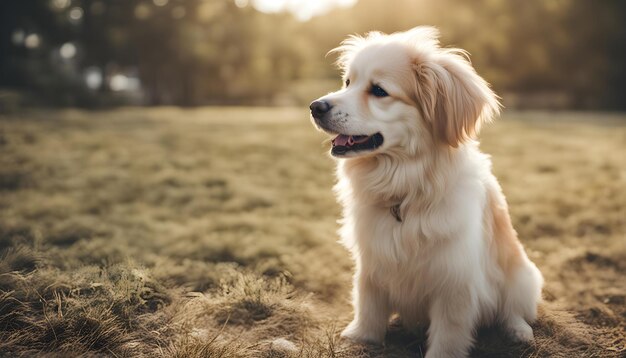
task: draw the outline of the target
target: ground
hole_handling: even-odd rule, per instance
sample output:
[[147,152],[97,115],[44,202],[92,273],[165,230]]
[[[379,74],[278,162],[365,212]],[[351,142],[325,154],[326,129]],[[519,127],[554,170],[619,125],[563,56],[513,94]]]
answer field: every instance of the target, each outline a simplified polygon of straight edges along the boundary
[[[336,232],[340,210],[332,195],[334,161],[328,156],[328,138],[314,130],[304,108],[130,109],[96,112],[72,110],[39,110],[0,116],[0,356],[21,356],[272,357],[420,357],[425,351],[424,332],[407,332],[392,323],[384,346],[355,345],[337,338],[351,317],[349,298],[352,263],[345,249],[338,244]],[[502,119],[484,128],[481,148],[492,155],[494,169],[507,196],[514,224],[529,255],[544,274],[546,283],[538,322],[533,325],[536,341],[532,346],[512,343],[498,327],[483,328],[478,335],[473,357],[617,357],[626,354],[626,156],[626,114],[505,112]]]

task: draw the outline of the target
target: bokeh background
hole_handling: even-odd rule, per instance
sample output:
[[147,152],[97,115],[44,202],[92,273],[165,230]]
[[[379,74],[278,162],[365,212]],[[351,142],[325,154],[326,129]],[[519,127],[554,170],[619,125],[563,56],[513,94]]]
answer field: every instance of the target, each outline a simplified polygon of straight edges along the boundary
[[506,105],[512,108],[626,109],[626,6],[623,1],[549,0],[545,1],[501,0],[464,1],[460,0],[334,0],[314,1],[292,0],[27,0],[23,1],[3,1],[0,5],[0,85],[3,102],[65,106],[97,107],[123,104],[195,106],[213,104],[278,105],[304,104],[323,91],[337,86],[337,73],[331,65],[333,58],[324,55],[349,34],[378,30],[388,32],[404,30],[420,24],[434,25],[441,29],[444,44],[462,47],[470,52],[475,66],[503,97]]
[[311,126],[308,107],[311,100],[342,86],[332,57],[325,54],[349,34],[378,30],[391,33],[426,24],[440,27],[443,44],[469,50],[473,64],[502,98],[505,108],[501,117],[480,132],[481,149],[492,156],[493,170],[506,193],[513,223],[528,254],[546,279],[533,345],[516,344],[497,326],[479,330],[471,357],[623,357],[626,352],[626,41],[626,0],[318,0],[0,0],[0,357],[76,357],[285,358],[422,357],[426,351],[425,329],[408,331],[394,318],[383,346],[358,345],[339,339],[339,333],[351,319],[350,290],[354,263],[336,239],[341,210],[332,194],[335,162],[328,155],[329,138]]

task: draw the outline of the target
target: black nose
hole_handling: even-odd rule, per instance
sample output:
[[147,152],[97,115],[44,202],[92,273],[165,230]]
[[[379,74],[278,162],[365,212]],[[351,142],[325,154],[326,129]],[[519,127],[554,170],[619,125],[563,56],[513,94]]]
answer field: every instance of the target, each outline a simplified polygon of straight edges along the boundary
[[311,113],[313,117],[319,119],[329,112],[332,107],[329,102],[325,101],[318,101],[311,102],[310,107]]

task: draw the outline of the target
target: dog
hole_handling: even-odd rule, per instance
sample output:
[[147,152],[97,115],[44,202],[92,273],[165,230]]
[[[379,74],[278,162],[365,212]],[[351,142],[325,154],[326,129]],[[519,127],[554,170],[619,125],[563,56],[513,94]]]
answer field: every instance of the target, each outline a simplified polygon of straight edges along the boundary
[[500,112],[499,99],[471,65],[467,51],[440,47],[437,29],[430,27],[417,27],[408,31],[390,34],[372,32],[363,37],[351,36],[335,49],[344,80],[343,88],[311,102],[311,117],[315,126],[333,137],[330,154],[337,159],[337,181],[334,190],[343,207],[340,234],[342,244],[351,252],[356,266],[353,284],[354,318],[342,332],[342,337],[359,342],[383,343],[390,317],[395,314],[407,328],[428,327],[427,357],[464,357],[470,352],[478,326],[500,324],[516,341],[533,342],[533,332],[530,324],[536,319],[543,283],[542,274],[527,256],[512,225],[502,190],[491,170],[490,156],[480,153],[476,136],[481,125],[494,119]]

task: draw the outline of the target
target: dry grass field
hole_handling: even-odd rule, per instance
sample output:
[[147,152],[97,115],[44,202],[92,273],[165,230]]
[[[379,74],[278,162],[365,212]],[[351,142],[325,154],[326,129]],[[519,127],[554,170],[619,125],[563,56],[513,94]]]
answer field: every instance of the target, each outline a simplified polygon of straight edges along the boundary
[[[407,332],[392,325],[384,347],[349,344],[337,336],[351,317],[349,294],[352,264],[346,251],[335,241],[339,209],[332,195],[334,161],[328,157],[324,136],[314,131],[305,109],[222,108],[190,109],[158,108],[87,112],[72,110],[30,112],[0,117],[0,356],[231,357],[420,357],[425,351],[424,332]],[[492,154],[495,171],[508,198],[514,223],[528,252],[544,274],[546,283],[539,321],[534,326],[536,341],[532,346],[513,344],[497,327],[480,330],[473,357],[624,357],[626,346],[626,115],[587,113],[506,112],[501,120],[485,128],[481,136],[483,150]]]

